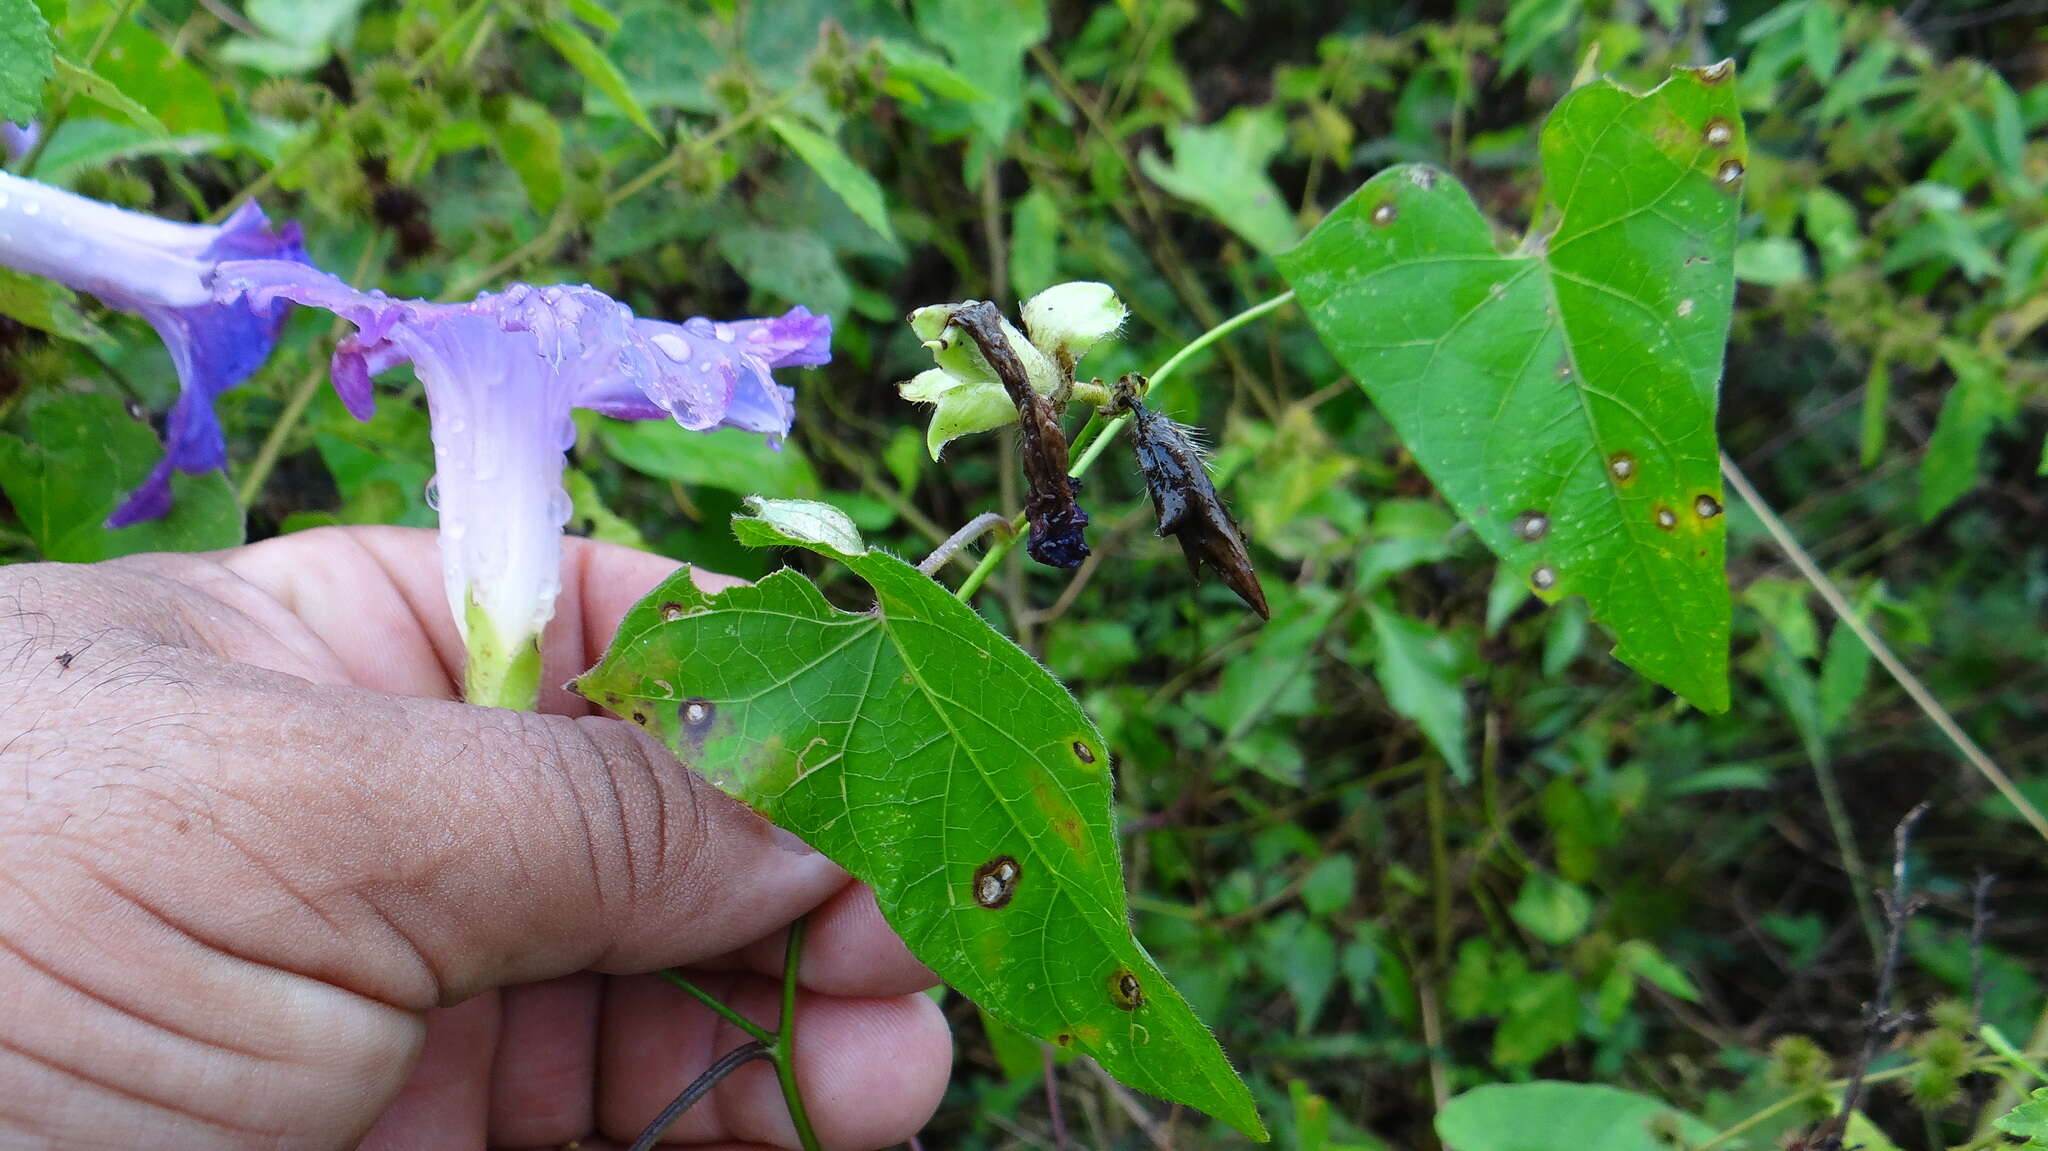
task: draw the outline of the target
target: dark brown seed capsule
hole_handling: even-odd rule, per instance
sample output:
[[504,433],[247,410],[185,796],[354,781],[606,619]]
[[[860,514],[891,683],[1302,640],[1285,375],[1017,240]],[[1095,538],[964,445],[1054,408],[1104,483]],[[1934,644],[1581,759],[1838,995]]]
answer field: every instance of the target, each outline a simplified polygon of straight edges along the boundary
[[1263,619],[1271,618],[1268,605],[1240,529],[1218,495],[1187,430],[1171,420],[1150,412],[1136,396],[1143,378],[1131,373],[1119,380],[1111,408],[1131,414],[1132,443],[1159,521],[1158,536],[1175,535],[1182,547],[1191,578],[1199,580],[1200,565],[1205,561],[1239,597]]
[[1074,497],[1079,485],[1068,476],[1069,447],[1050,400],[1031,387],[1027,372],[1004,331],[999,310],[987,302],[971,301],[954,310],[951,321],[975,341],[1019,412],[1021,461],[1027,484],[1026,513],[1031,528],[1027,552],[1037,562],[1057,568],[1077,568],[1090,553],[1082,533],[1089,519]]

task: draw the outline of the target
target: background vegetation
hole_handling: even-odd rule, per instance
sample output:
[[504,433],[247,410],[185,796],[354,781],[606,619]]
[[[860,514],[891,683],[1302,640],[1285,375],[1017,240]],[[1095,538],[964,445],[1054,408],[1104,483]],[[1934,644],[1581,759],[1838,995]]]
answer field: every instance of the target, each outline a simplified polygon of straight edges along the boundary
[[[836,317],[836,363],[802,380],[796,438],[777,456],[748,437],[588,419],[572,460],[577,529],[749,576],[773,558],[735,544],[727,523],[742,494],[827,497],[904,555],[918,556],[978,512],[1020,504],[1007,437],[961,441],[937,464],[896,384],[929,363],[902,318],[915,305],[977,297],[1009,303],[1065,278],[1109,281],[1133,308],[1125,340],[1087,363],[1100,376],[1150,368],[1221,318],[1284,289],[1270,260],[1380,166],[1414,158],[1452,169],[1502,223],[1526,224],[1536,189],[1535,130],[1595,46],[1602,71],[1652,84],[1672,65],[1735,57],[1752,152],[1721,438],[1821,567],[2036,806],[2048,806],[2048,491],[2039,479],[2048,384],[2048,49],[2038,4],[1521,0],[1441,4],[978,0],[451,0],[303,5],[286,0],[38,0],[70,69],[51,84],[34,176],[174,218],[205,219],[242,194],[303,223],[317,263],[398,295],[464,295],[514,279],[588,281],[655,317],[756,315],[800,303]],[[1138,931],[1249,1076],[1282,1140],[1303,1148],[1434,1146],[1443,1102],[1479,1085],[1544,1078],[1615,1083],[1690,1111],[1700,1129],[1651,1114],[1602,1145],[1770,1146],[1831,1109],[1868,1030],[1895,822],[1919,801],[1932,805],[1908,852],[1923,907],[1906,932],[1895,1006],[1912,1014],[1882,1036],[1857,1141],[1876,1149],[1992,1145],[2014,1090],[1980,1062],[1977,1023],[2043,1046],[2044,842],[1838,624],[1741,502],[1730,500],[1730,576],[1737,593],[1733,710],[1705,717],[1619,666],[1574,604],[1541,611],[1456,521],[1292,309],[1228,337],[1170,392],[1178,416],[1209,428],[1217,479],[1252,539],[1275,615],[1264,627],[1213,581],[1196,591],[1122,468],[1090,477],[1097,556],[1071,576],[1011,560],[978,604],[1071,685],[1115,748]],[[111,534],[96,524],[155,457],[141,414],[167,408],[176,377],[144,324],[13,277],[0,286],[0,465],[5,559],[89,559],[147,548],[216,546],[332,522],[431,524],[426,414],[405,374],[363,425],[324,389],[328,321],[299,314],[270,366],[224,401],[232,474],[184,481],[170,522]],[[924,1142],[938,1147],[1229,1146],[1222,1129],[1125,1094],[1083,1066],[1058,1067],[1050,1109],[1037,1050],[983,1027],[960,1001],[956,1084]],[[1488,1121],[1482,1092],[1442,1136],[1479,1151],[1501,1132],[1553,1122],[1533,1095]]]

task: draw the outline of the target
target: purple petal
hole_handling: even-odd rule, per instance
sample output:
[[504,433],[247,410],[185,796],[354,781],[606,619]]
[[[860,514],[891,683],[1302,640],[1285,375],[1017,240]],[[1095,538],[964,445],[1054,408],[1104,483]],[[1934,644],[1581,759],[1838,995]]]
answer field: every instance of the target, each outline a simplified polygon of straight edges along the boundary
[[[731,325],[738,333],[739,343],[767,362],[770,368],[825,365],[830,362],[830,344],[832,325],[831,317],[815,315],[799,305],[780,317],[735,321]],[[699,319],[686,321],[686,325],[709,323]]]
[[23,126],[8,122],[0,122],[0,150],[4,150],[8,160],[12,162],[20,159],[33,149],[40,135],[39,126],[32,122]]
[[180,397],[167,427],[165,458],[145,485],[122,504],[108,523],[113,527],[159,516],[169,507],[169,471],[203,472],[225,465],[224,443],[212,409],[215,399],[247,378],[268,357],[284,318],[283,309],[213,301],[204,281],[216,261],[227,255],[259,255],[290,260],[306,259],[297,227],[272,228],[252,202],[219,226],[175,223],[99,203],[50,186],[0,173],[0,262],[95,295],[111,307],[141,315],[163,339],[179,377]]

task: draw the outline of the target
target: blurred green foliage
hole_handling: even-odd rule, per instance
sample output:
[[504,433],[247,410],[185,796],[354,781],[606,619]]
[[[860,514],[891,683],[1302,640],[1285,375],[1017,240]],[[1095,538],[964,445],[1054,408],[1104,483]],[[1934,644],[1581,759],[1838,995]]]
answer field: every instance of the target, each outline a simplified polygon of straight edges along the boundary
[[[771,560],[734,542],[727,523],[745,493],[828,498],[875,539],[915,557],[980,511],[1019,503],[1001,437],[959,444],[934,464],[895,385],[929,362],[901,319],[920,303],[1023,296],[1062,278],[1111,282],[1134,312],[1123,339],[1089,360],[1102,377],[1151,369],[1205,329],[1284,287],[1271,258],[1387,164],[1422,160],[1454,171],[1495,221],[1529,222],[1540,120],[1586,67],[1647,87],[1676,65],[1733,57],[1751,148],[1720,439],[1860,611],[2035,802],[2048,804],[2048,507],[2039,478],[2048,384],[2048,44],[2028,3],[1507,0],[1379,5],[1233,0],[419,0],[303,6],[282,0],[35,0],[57,53],[33,175],[177,219],[207,218],[244,191],[304,225],[316,260],[361,284],[410,295],[466,294],[513,279],[587,281],[658,317],[751,315],[797,303],[836,315],[836,363],[800,381],[798,433],[781,454],[658,425],[584,421],[570,480],[578,529],[749,576]],[[1593,1081],[1661,1147],[1720,1132],[1720,1147],[1766,1148],[1833,1109],[1862,1042],[1892,823],[1918,800],[1934,803],[1910,859],[1927,906],[1907,936],[1896,1005],[1929,1013],[1885,1046],[1849,1138],[1868,1147],[1989,1146],[2032,1077],[1976,1045],[1968,1003],[2040,1066],[2042,844],[1828,613],[1738,501],[1727,507],[1734,622],[1732,710],[1707,718],[1617,665],[1575,601],[1541,609],[1458,522],[1295,311],[1221,340],[1183,375],[1173,414],[1209,429],[1215,478],[1253,540],[1275,616],[1260,628],[1219,585],[1192,586],[1133,478],[1105,468],[1086,489],[1098,559],[1071,576],[1014,563],[993,578],[979,606],[1072,685],[1114,749],[1138,932],[1246,1073],[1282,1140],[1303,1148],[1484,1147],[1504,1125],[1552,1135],[1595,1105],[1541,1080]],[[146,326],[33,280],[0,278],[0,546],[12,561],[209,545],[335,522],[431,523],[424,410],[410,377],[387,380],[376,421],[357,425],[324,390],[327,324],[300,314],[270,366],[223,402],[234,480],[182,484],[177,521],[106,534],[102,508],[154,460],[137,412],[167,409],[175,377]],[[927,1147],[1046,1147],[1053,1130],[1031,1057],[958,1005],[960,1065]],[[1071,1142],[1094,1147],[1231,1146],[1235,1137],[1065,1065],[1055,1075]],[[1972,876],[1996,873],[1981,945],[1972,946]],[[827,592],[851,601],[859,588],[824,565]],[[2037,1103],[2005,1128],[2038,1137]]]

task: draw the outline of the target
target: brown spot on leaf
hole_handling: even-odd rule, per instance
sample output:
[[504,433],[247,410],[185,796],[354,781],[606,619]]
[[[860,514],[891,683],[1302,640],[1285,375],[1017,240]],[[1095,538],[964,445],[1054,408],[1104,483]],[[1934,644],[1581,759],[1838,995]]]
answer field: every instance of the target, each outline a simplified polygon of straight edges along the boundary
[[1638,464],[1631,452],[1616,452],[1608,458],[1607,469],[1611,477],[1620,484],[1628,484],[1633,482],[1638,472]]
[[1072,749],[1075,756],[1081,763],[1091,765],[1097,762],[1097,758],[1093,750],[1083,740],[1075,740],[1072,744]]
[[644,711],[636,709],[630,714],[631,721],[640,726],[645,727],[649,722],[648,717]]
[[1109,989],[1112,1002],[1123,1011],[1134,1011],[1144,1003],[1144,994],[1142,985],[1134,973],[1126,968],[1119,968],[1110,976]]
[[1702,519],[1712,519],[1722,514],[1722,505],[1714,496],[1708,493],[1702,493],[1695,497],[1694,506],[1695,514]]
[[1392,202],[1383,202],[1374,208],[1370,214],[1369,219],[1374,226],[1383,228],[1391,225],[1398,217],[1398,210]]
[[709,701],[698,697],[682,702],[679,711],[679,717],[685,729],[690,733],[700,735],[711,725],[716,713],[715,706]]
[[1022,871],[1014,857],[1003,855],[989,861],[977,869],[973,876],[972,893],[978,905],[989,909],[998,909],[1008,904],[1014,895]]
[[1676,513],[1666,506],[1659,505],[1656,509],[1654,515],[1654,521],[1659,529],[1669,532],[1675,529],[1677,522]]

